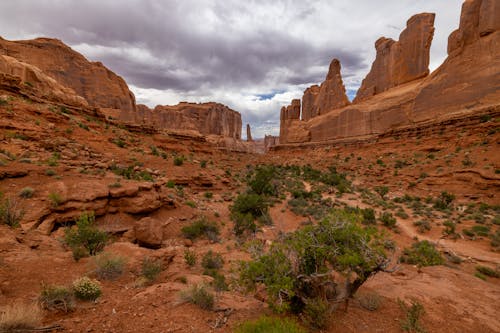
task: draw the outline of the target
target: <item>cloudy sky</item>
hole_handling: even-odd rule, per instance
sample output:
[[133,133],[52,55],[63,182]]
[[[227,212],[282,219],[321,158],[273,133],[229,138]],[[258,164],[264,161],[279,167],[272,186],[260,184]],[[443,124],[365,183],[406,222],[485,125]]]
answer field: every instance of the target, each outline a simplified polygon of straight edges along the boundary
[[323,81],[332,58],[339,58],[342,65],[342,73],[348,94],[352,98],[375,57],[374,43],[381,35],[397,39],[408,18],[414,14],[424,12],[436,12],[435,33],[431,53],[431,71],[439,66],[446,56],[447,37],[458,25],[462,0],[273,0],[78,0],[0,0],[0,36],[10,40],[29,39],[41,36],[59,38],[92,61],[101,61],[127,81],[138,102],[153,107],[158,104],[176,104],[180,101],[204,102],[213,100],[223,103],[242,113],[243,122],[251,124],[254,137],[261,137],[265,134],[277,134],[279,130],[279,109],[293,98],[301,98],[304,88]]

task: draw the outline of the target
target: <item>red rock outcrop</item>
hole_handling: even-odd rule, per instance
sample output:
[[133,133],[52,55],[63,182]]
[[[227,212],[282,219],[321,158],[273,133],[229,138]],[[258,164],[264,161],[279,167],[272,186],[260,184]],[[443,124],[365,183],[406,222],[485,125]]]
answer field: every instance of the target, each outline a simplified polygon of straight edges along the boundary
[[266,152],[270,150],[270,148],[279,144],[279,136],[265,135],[264,140],[264,148]]
[[182,102],[177,105],[171,106],[166,106],[158,105],[152,110],[141,104],[136,111],[122,111],[120,114],[120,120],[130,122],[141,123],[154,126],[159,129],[163,129],[181,131],[190,131],[198,133],[202,135],[216,135],[241,140],[241,135],[242,125],[241,114],[220,103],[208,102],[210,103],[192,103]]
[[35,66],[21,62],[14,58],[7,56],[0,55],[0,86],[7,90],[18,92],[30,96],[78,107],[83,107],[88,106],[87,101],[82,97],[76,94],[74,90],[63,86],[54,79],[48,76]]
[[0,38],[0,55],[6,55],[35,66],[64,86],[73,89],[76,94],[85,98],[90,106],[97,107],[118,109],[130,111],[135,110],[135,98],[124,80],[99,62],[90,62],[82,55],[58,40],[46,38],[38,38],[33,40],[17,41],[10,41]]
[[[349,106],[336,109],[305,121],[282,121],[280,131],[280,145],[293,143],[297,144],[331,142],[368,139],[399,128],[419,127],[425,124],[441,122],[447,119],[465,117],[474,113],[497,109],[500,104],[500,58],[499,1],[479,0],[468,0],[463,5],[459,28],[450,35],[448,48],[449,54],[444,63],[430,75],[426,75],[428,59],[428,47],[427,42],[432,35],[433,28],[429,25],[434,18],[433,14],[418,14],[408,21],[408,28],[401,34],[398,48],[402,54],[414,54],[414,64],[410,62],[412,56],[403,56],[399,62],[394,62],[391,53],[395,48],[391,45],[384,56],[378,55],[376,60],[355,101]],[[411,35],[417,36],[415,50],[404,51]],[[384,87],[385,92],[374,88],[369,94],[367,88],[368,82],[376,82],[371,87]],[[374,75],[378,72],[382,73],[378,80]],[[382,66],[383,62],[389,67],[386,71]],[[400,74],[394,72],[395,67],[401,70]],[[382,43],[396,44],[383,39]]]
[[325,114],[334,109],[349,105],[350,103],[346,94],[340,71],[341,69],[340,63],[338,59],[333,59],[330,65],[328,73],[324,82],[320,86],[314,85],[305,90],[302,100],[302,120],[306,121],[319,115]]
[[248,123],[246,128],[247,134],[247,140],[248,142],[252,142],[253,141],[251,133],[250,123],[249,125]]
[[399,36],[399,41],[395,41],[389,38],[382,37],[376,41],[375,46],[377,52],[375,61],[373,63],[370,71],[363,81],[354,101],[358,102],[385,91],[393,87],[427,76],[429,72],[428,66],[429,62],[430,49],[434,31],[434,22],[435,14],[428,13],[416,14],[408,20],[406,28]]

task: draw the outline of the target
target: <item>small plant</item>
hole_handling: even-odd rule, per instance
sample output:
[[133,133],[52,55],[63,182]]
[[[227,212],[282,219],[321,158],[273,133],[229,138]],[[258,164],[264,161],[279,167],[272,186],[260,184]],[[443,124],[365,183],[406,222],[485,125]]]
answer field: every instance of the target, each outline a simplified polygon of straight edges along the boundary
[[42,313],[38,305],[33,303],[27,304],[18,302],[8,306],[4,307],[0,313],[0,332],[22,332],[34,330],[39,326],[43,317]]
[[59,193],[54,192],[50,192],[48,196],[49,201],[51,205],[51,207],[55,208],[62,204],[64,201],[62,197]]
[[196,285],[187,291],[181,294],[183,299],[187,301],[196,305],[205,310],[211,310],[214,305],[214,298],[213,294],[208,291],[204,285]]
[[64,286],[50,285],[43,285],[39,300],[43,308],[52,311],[59,311],[67,313],[73,311],[75,307],[75,303],[74,296],[71,290]]
[[204,196],[206,199],[211,199],[213,197],[213,193],[211,192],[206,192],[205,191]]
[[142,276],[143,276],[149,281],[154,281],[162,271],[162,265],[161,260],[156,260],[152,258],[148,257],[145,257],[142,262],[141,270]]
[[305,305],[302,313],[305,321],[307,325],[315,329],[321,329],[326,327],[329,311],[330,313],[330,306],[328,302],[318,297],[319,298],[313,298],[308,301]]
[[32,187],[25,187],[20,191],[19,196],[23,198],[31,198],[33,195],[35,191]]
[[486,276],[492,277],[495,278],[500,278],[500,272],[489,267],[480,265],[478,266],[476,266],[476,271]]
[[78,298],[82,300],[86,300],[93,301],[97,299],[102,293],[100,283],[96,280],[94,280],[84,276],[78,279],[73,282],[73,287],[74,295]]
[[3,198],[3,196],[0,192],[0,224],[4,224],[13,227],[18,227],[22,218],[24,215],[24,211],[20,208],[17,200],[13,198]]
[[401,328],[406,332],[421,333],[425,333],[426,331],[420,322],[421,316],[425,314],[425,310],[422,304],[416,300],[411,300],[409,305],[405,302],[398,299],[398,302],[401,308],[405,312],[406,316],[405,319],[401,321]]
[[383,212],[379,218],[383,225],[390,228],[394,228],[395,227],[397,222],[395,218],[393,216],[391,212]]
[[429,221],[425,220],[418,220],[420,221],[415,221],[413,224],[418,227],[417,228],[420,233],[424,233],[427,231],[431,230],[431,226]]
[[218,225],[214,222],[210,221],[204,216],[193,222],[188,226],[183,227],[181,230],[184,237],[193,240],[200,237],[205,236],[210,240],[217,241],[219,233],[220,233]]
[[241,324],[236,328],[235,333],[306,333],[307,331],[301,327],[294,321],[290,319],[286,318],[277,318],[264,316],[256,320],[251,321],[247,321]]
[[358,300],[361,306],[365,309],[371,311],[376,311],[380,306],[381,302],[381,298],[378,294],[374,293],[367,293],[358,296]]
[[123,274],[126,261],[124,257],[118,255],[114,255],[109,253],[103,253],[94,258],[94,263],[96,267],[95,272],[96,276],[100,279],[113,280],[117,278]]
[[210,250],[203,256],[202,261],[202,266],[205,270],[205,272],[209,272],[211,270],[217,270],[223,267],[224,261],[222,257],[219,253],[215,253],[211,250]]
[[183,155],[178,155],[180,156],[175,156],[175,159],[174,157],[173,162],[175,166],[179,166],[183,165],[185,158]]
[[382,200],[385,200],[385,195],[387,194],[389,190],[387,186],[378,186],[373,190],[379,194]]
[[206,168],[207,162],[206,160],[202,160],[200,163],[200,167],[202,168]]
[[363,218],[362,222],[364,223],[362,224],[375,224],[376,222],[375,211],[371,208],[367,208],[361,210]]
[[400,260],[405,263],[422,266],[427,266],[440,265],[444,263],[444,260],[440,253],[431,242],[425,240],[418,242],[414,243],[411,248],[406,248],[403,250],[403,254]]
[[46,175],[49,176],[55,176],[57,174],[56,171],[55,171],[52,169],[47,169],[45,172]]
[[95,217],[92,213],[83,212],[76,222],[76,226],[74,226],[65,230],[64,242],[72,249],[74,259],[77,260],[85,256],[91,255],[95,255],[103,250],[108,238],[107,233],[98,230],[95,226]]
[[175,182],[171,180],[170,180],[164,185],[168,188],[174,188],[175,186]]
[[197,206],[195,202],[191,201],[189,201],[189,200],[185,202],[186,205],[192,208],[196,208]]
[[451,207],[451,204],[455,198],[455,196],[445,191],[443,191],[438,198],[437,197],[434,203],[434,208],[441,210],[443,210],[447,209]]
[[184,252],[184,259],[187,265],[191,267],[195,265],[196,263],[196,255],[194,251],[191,251],[186,249]]

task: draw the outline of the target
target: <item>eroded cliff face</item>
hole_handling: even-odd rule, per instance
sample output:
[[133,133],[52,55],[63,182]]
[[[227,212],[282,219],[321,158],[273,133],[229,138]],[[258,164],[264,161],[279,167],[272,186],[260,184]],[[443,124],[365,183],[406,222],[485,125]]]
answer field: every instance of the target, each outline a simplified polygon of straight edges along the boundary
[[138,105],[136,112],[121,111],[120,116],[120,120],[150,125],[160,129],[180,131],[189,131],[205,135],[216,135],[241,140],[241,135],[242,125],[241,114],[222,104],[212,102],[199,104],[195,103],[182,102],[177,105],[171,106],[166,106],[158,105],[152,110],[144,105]]
[[412,16],[407,22],[406,29],[402,31],[399,37],[399,41],[395,41],[389,38],[382,37],[376,41],[375,45],[376,51],[376,58],[372,65],[371,70],[363,81],[353,102],[358,102],[385,91],[396,86],[427,76],[429,72],[428,66],[429,62],[430,49],[434,31],[434,25],[435,14],[423,13]]
[[17,41],[9,41],[0,38],[0,54],[12,57],[21,62],[33,65],[55,80],[61,85],[72,89],[76,94],[85,98],[90,106],[104,108],[119,109],[129,111],[135,110],[135,98],[124,80],[99,62],[89,62],[86,58],[57,39],[39,38],[33,40]]
[[[371,138],[391,130],[407,127],[417,127],[421,124],[442,121],[449,118],[462,117],[494,108],[500,104],[500,33],[499,25],[500,9],[498,1],[482,0],[468,0],[463,5],[459,28],[450,35],[448,49],[449,55],[443,64],[429,76],[428,71],[430,41],[433,31],[434,15],[425,13],[413,16],[408,22],[408,27],[401,33],[399,43],[381,38],[377,43],[377,58],[362,85],[355,100],[348,106],[331,109],[325,114],[313,117],[306,121],[283,119],[280,130],[280,144],[326,142]],[[306,100],[315,93],[315,88],[310,88]],[[302,112],[309,113],[303,107]]]

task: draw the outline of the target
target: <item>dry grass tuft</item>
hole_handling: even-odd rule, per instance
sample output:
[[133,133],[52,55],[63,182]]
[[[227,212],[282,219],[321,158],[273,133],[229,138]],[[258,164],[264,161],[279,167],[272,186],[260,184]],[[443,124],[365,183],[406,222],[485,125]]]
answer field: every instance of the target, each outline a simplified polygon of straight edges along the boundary
[[37,327],[40,325],[42,318],[42,312],[38,305],[39,304],[31,303],[28,304],[19,302],[5,307],[0,311],[0,331],[5,332],[26,329],[32,329]]

